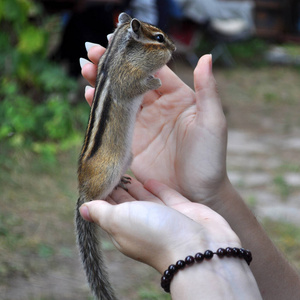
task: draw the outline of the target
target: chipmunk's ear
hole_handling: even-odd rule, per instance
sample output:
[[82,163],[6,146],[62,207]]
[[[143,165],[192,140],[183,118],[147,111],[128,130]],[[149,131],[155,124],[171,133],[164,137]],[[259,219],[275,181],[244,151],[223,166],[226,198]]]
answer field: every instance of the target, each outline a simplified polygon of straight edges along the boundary
[[125,23],[129,23],[132,19],[129,15],[123,12],[123,13],[120,14],[118,18],[118,26]]
[[131,24],[130,25],[132,32],[136,34],[138,37],[141,30],[141,25],[140,21],[134,18],[134,19],[131,20]]

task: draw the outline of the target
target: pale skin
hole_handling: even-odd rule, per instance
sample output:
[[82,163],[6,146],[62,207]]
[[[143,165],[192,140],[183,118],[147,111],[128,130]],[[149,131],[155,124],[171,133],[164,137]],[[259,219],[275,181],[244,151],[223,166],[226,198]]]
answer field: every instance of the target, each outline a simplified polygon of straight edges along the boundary
[[[264,299],[300,299],[300,283],[299,276],[273,244],[234,188],[228,178],[226,168],[227,131],[226,120],[223,113],[220,99],[216,90],[216,84],[212,73],[211,56],[207,55],[200,59],[194,73],[194,91],[187,86],[166,66],[155,75],[162,80],[162,86],[156,91],[148,92],[144,98],[143,107],[138,115],[133,142],[134,159],[131,168],[137,179],[156,197],[155,192],[148,185],[149,179],[153,178],[165,184],[166,191],[165,196],[170,199],[174,188],[186,201],[182,204],[180,213],[188,216],[189,211],[197,212],[198,210],[189,206],[201,203],[214,210],[217,214],[226,220],[240,240],[242,246],[251,250],[254,259],[251,265],[251,269]],[[106,50],[97,44],[89,49],[88,56],[92,63],[85,64],[82,69],[83,76],[94,86],[96,74],[96,65],[100,57]],[[95,90],[91,88],[86,90],[85,97],[90,104]],[[132,202],[131,187],[129,187],[129,193],[122,196],[122,202]],[[160,196],[159,200],[172,209],[177,208]],[[100,205],[96,206],[92,201],[90,212],[100,210]],[[203,226],[203,221],[193,217],[199,226]],[[112,204],[119,203],[118,199],[111,198]],[[139,198],[135,200],[153,200],[153,198]],[[155,267],[153,263],[149,264]]]
[[[81,207],[80,212],[86,220],[95,222],[110,234],[116,247],[127,256],[145,263],[153,267],[162,274],[167,267],[180,259],[184,259],[188,255],[194,255],[198,252],[204,253],[204,250],[231,247],[241,247],[240,240],[227,223],[222,217],[209,208],[201,204],[191,202],[174,190],[154,180],[147,180],[144,186],[133,178],[128,190],[117,189],[106,201],[93,201]],[[241,299],[262,299],[253,275],[248,265],[242,258],[215,258],[186,268],[175,275],[171,284],[172,299]]]

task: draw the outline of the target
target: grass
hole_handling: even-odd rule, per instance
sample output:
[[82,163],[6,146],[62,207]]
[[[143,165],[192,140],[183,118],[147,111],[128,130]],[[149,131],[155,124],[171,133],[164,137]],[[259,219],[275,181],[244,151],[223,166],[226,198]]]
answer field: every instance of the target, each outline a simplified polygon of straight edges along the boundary
[[284,253],[286,257],[297,269],[300,273],[300,228],[297,226],[289,223],[283,222],[274,221],[269,219],[265,219],[262,223],[266,231],[271,237],[273,241],[280,250]]
[[138,293],[139,299],[144,300],[171,300],[171,299],[170,295],[164,292],[159,291],[156,286],[152,284],[152,285],[142,287],[138,289]]
[[300,55],[300,48],[299,44],[289,43],[283,45],[280,47],[285,50],[287,54],[295,57],[299,57]]
[[292,190],[291,186],[290,186],[282,175],[277,175],[273,180],[276,190],[277,188],[277,192],[281,197],[283,199],[287,199],[290,194],[291,194]]
[[227,113],[230,127],[234,127],[244,130],[256,130],[258,127],[261,131],[281,133],[289,133],[294,127],[300,125],[300,120],[298,112],[300,107],[299,98],[299,90],[300,72],[296,69],[292,67],[275,66],[260,68],[253,68],[238,66],[237,68],[231,69],[216,69],[214,73],[217,81],[223,104]]
[[[230,43],[227,46],[229,52],[237,63],[245,66],[258,67],[262,67],[266,65],[266,63],[263,59],[263,55],[268,48],[268,44],[264,41],[258,38],[253,38],[242,42]],[[205,38],[201,39],[196,49],[196,51],[199,56],[205,53],[210,53],[214,48],[217,44]],[[217,64],[222,66],[222,63],[217,60]]]
[[[0,237],[1,252],[0,265],[0,279],[8,278],[13,274],[26,275],[44,266],[46,260],[53,262],[56,256],[65,256],[74,242],[73,226],[72,222],[76,196],[76,165],[69,164],[66,168],[59,168],[59,164],[68,154],[62,154],[57,162],[50,164],[42,160],[38,156],[20,149],[12,154],[3,153],[1,148],[1,155],[6,157],[6,162],[0,176],[1,188]],[[62,228],[66,231],[64,235],[56,235]],[[75,162],[75,153],[69,153]]]

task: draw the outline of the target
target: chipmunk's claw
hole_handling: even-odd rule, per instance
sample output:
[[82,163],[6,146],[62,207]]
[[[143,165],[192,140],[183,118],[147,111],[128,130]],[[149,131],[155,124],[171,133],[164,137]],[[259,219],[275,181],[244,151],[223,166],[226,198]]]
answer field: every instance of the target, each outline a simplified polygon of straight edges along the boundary
[[126,184],[131,184],[131,178],[126,176],[122,176],[122,177],[119,183],[116,187],[116,189],[119,187],[123,189],[128,192],[128,188],[127,190]]
[[123,184],[131,184],[131,177],[126,176],[122,176],[121,181]]

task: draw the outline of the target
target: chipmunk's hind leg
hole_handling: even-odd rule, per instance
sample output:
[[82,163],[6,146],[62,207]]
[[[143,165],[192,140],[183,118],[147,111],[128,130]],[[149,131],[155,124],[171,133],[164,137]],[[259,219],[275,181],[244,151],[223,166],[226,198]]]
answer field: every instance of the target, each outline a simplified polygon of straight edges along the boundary
[[[119,187],[125,190],[125,191],[129,191],[128,190],[126,186],[127,184],[131,184],[131,177],[123,175],[120,180],[120,181],[116,187],[116,188]],[[130,153],[126,162],[124,165],[122,174],[125,174],[130,166],[133,159],[133,157],[132,153]]]

